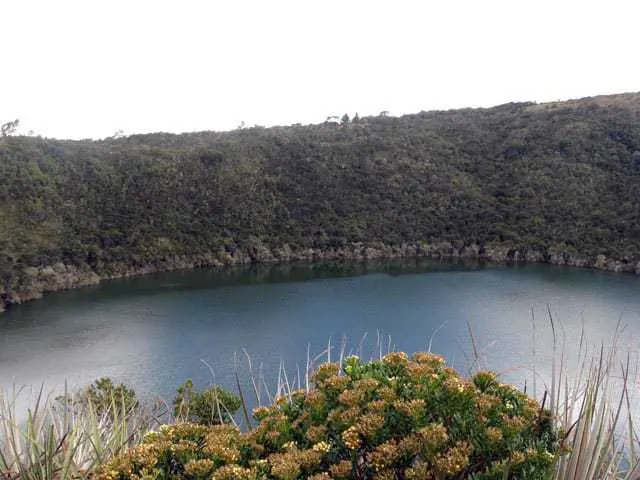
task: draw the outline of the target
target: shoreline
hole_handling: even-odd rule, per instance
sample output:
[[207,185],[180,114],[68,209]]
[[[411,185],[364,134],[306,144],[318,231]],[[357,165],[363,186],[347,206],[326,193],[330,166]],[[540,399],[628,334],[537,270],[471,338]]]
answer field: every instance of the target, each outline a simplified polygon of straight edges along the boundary
[[77,266],[60,263],[41,267],[28,267],[18,272],[12,277],[14,283],[0,286],[0,314],[14,305],[40,299],[47,293],[98,285],[104,281],[181,270],[192,270],[200,268],[220,269],[253,264],[275,264],[316,263],[324,261],[351,262],[402,259],[459,260],[482,261],[500,265],[519,264],[544,264],[584,268],[640,275],[640,261],[610,259],[603,255],[588,256],[566,251],[521,249],[505,246],[481,246],[475,245],[458,248],[447,242],[434,245],[419,242],[393,246],[380,243],[369,244],[355,243],[349,247],[338,249],[315,249],[311,248],[294,251],[287,245],[273,249],[262,246],[258,248],[226,250],[201,254],[171,256],[138,264],[114,263],[93,269],[88,265]]

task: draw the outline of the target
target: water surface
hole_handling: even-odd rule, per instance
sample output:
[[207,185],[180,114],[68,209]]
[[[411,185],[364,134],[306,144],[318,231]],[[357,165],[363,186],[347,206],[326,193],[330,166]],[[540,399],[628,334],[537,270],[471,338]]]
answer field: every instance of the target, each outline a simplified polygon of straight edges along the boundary
[[385,351],[390,345],[407,352],[426,350],[434,331],[432,350],[445,356],[448,362],[465,372],[474,362],[474,346],[482,364],[502,372],[507,379],[521,384],[533,364],[537,364],[541,382],[548,374],[548,362],[553,342],[547,311],[548,304],[554,317],[558,342],[564,338],[571,353],[583,329],[591,345],[608,344],[619,320],[624,326],[623,345],[634,352],[640,333],[640,278],[631,275],[540,265],[509,267],[406,262],[371,265],[360,264],[277,266],[220,272],[205,270],[169,273],[108,282],[95,287],[47,295],[43,300],[21,305],[0,316],[0,385],[6,388],[12,384],[60,387],[66,381],[77,387],[105,375],[132,385],[141,395],[153,393],[170,398],[176,386],[189,377],[199,384],[212,381],[211,364],[216,382],[233,387],[234,356],[243,359],[243,349],[251,354],[254,368],[261,364],[272,384],[282,361],[292,376],[304,370],[308,350],[313,356],[331,345],[333,358],[339,355],[342,338],[347,338],[347,349],[368,357],[379,351],[378,339],[383,338]]

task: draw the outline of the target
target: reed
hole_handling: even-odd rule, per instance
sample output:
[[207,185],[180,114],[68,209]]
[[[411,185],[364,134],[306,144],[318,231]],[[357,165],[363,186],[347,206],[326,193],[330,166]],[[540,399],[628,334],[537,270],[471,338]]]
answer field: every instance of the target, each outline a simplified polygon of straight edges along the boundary
[[[632,392],[637,389],[637,362],[632,363],[631,352],[625,352],[619,345],[623,330],[619,322],[608,345],[603,344],[593,353],[586,344],[584,330],[580,335],[578,354],[568,359],[564,348],[566,338],[559,339],[556,325],[552,313],[548,311],[553,333],[553,358],[551,384],[546,388],[545,397],[560,429],[565,432],[565,444],[566,454],[559,456],[553,480],[634,480],[640,478],[640,460],[637,447],[638,439],[632,407]],[[569,375],[571,362],[577,374]]]
[[82,478],[94,471],[97,467],[130,447],[140,443],[144,434],[162,421],[162,407],[149,408],[127,405],[124,398],[115,395],[98,405],[90,398],[69,392],[66,388],[62,397],[55,397],[51,394],[46,394],[41,386],[25,415],[17,410],[20,398],[29,394],[25,390],[14,385],[10,391],[0,391],[0,480],[61,480]]

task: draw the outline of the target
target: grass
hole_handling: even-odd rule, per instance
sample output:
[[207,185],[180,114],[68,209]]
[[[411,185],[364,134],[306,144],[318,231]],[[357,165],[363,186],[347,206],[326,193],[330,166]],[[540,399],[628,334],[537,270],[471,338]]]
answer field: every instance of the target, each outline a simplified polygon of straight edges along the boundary
[[[569,358],[566,337],[549,311],[553,337],[553,359],[550,366],[551,376],[545,382],[534,370],[534,385],[540,381],[545,386],[540,403],[550,411],[563,436],[563,454],[557,456],[552,480],[632,480],[640,477],[639,441],[634,420],[634,391],[637,387],[637,367],[626,352],[618,345],[624,330],[618,325],[610,343],[592,352],[581,331],[578,352]],[[61,402],[40,390],[22,422],[17,412],[18,398],[26,392],[15,387],[10,392],[0,392],[0,480],[64,480],[90,477],[102,465],[131,447],[140,444],[145,434],[161,424],[176,421],[166,416],[167,409],[130,408],[113,395],[106,408],[98,409],[90,400],[82,402]],[[308,393],[314,389],[309,375],[320,364],[331,361],[332,346],[330,342],[327,349],[314,359],[308,355],[305,371],[290,377],[281,365],[274,393],[270,393],[261,370],[255,371],[249,356],[245,351],[248,380],[257,404],[272,403],[279,398],[291,398],[295,390],[301,389]],[[245,428],[251,428],[247,404],[247,393],[241,388],[239,362],[235,363],[238,394],[242,400],[242,415]],[[391,343],[378,335],[374,357],[383,358],[383,353],[392,350]],[[479,350],[471,328],[473,365],[479,364]],[[347,354],[344,342],[335,361],[342,363]],[[73,394],[65,393],[66,398],[73,398]],[[363,350],[361,341],[358,350]]]

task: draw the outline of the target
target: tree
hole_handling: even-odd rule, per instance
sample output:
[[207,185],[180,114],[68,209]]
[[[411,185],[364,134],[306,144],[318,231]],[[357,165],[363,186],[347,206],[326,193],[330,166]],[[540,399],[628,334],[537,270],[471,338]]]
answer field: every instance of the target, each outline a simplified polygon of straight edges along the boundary
[[211,387],[201,392],[196,390],[191,379],[187,379],[184,384],[177,388],[177,395],[173,402],[175,417],[180,419],[205,425],[211,425],[231,422],[234,415],[241,406],[241,401],[239,397],[232,393],[217,386]]
[[16,120],[8,122],[4,124],[0,127],[0,132],[2,137],[8,137],[6,136],[14,135],[19,125],[19,119],[16,119]]
[[115,385],[111,379],[106,376],[95,381],[88,387],[74,394],[69,394],[57,397],[57,401],[62,405],[83,409],[92,408],[98,416],[102,417],[106,414],[112,416],[121,417],[130,413],[139,406],[135,391],[123,384]]
[[341,121],[341,123],[344,124],[348,124],[350,120],[350,119],[347,113],[346,113],[342,116]]

